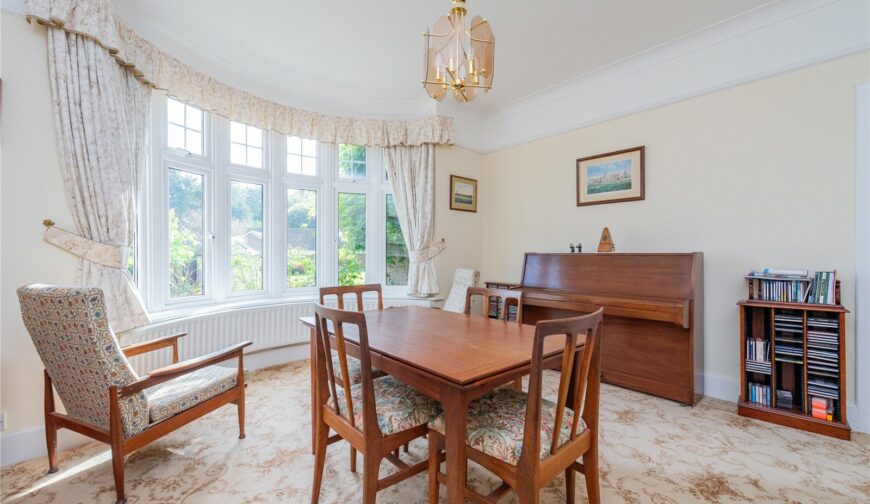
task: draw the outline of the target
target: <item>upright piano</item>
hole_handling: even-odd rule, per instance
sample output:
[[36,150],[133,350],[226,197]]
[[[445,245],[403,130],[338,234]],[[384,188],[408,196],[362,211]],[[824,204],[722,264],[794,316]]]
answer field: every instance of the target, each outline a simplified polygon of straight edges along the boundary
[[601,359],[602,381],[691,405],[703,396],[703,253],[605,253],[599,254],[525,253],[521,283],[487,282],[487,286],[523,290],[523,323],[532,324],[539,320],[568,317],[604,308],[604,327],[602,336]]

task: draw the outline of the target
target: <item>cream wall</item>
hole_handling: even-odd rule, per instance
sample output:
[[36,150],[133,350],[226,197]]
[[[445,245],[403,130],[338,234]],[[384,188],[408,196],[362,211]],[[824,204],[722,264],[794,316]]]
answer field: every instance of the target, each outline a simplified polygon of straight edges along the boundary
[[[23,325],[15,291],[19,286],[29,283],[69,284],[74,281],[76,262],[72,256],[42,241],[42,219],[51,218],[61,227],[72,229],[74,225],[67,205],[55,142],[51,97],[47,66],[45,29],[35,24],[30,26],[22,17],[3,11],[0,20],[0,74],[2,78],[2,112],[0,116],[0,306],[0,409],[7,414],[0,450],[3,462],[19,458],[22,449],[35,449],[35,454],[42,454],[44,449],[42,409],[42,365]],[[482,155],[457,147],[438,147],[436,153],[436,236],[445,238],[449,247],[436,261],[441,291],[446,294],[450,288],[454,269],[459,266],[482,267],[480,242],[482,220],[478,214],[449,211],[449,175],[454,174],[475,178],[481,177]],[[77,441],[62,430],[61,443],[67,446]]]
[[[585,251],[595,251],[603,226],[609,226],[618,252],[675,252],[702,251],[705,255],[705,365],[708,394],[735,401],[739,390],[738,310],[735,303],[746,295],[742,276],[753,268],[776,267],[838,270],[842,280],[843,304],[854,311],[855,273],[855,85],[868,80],[867,52],[614,120],[485,155],[483,180],[480,185],[483,237],[484,279],[519,281],[524,251],[568,251],[568,243],[582,242]],[[646,201],[575,207],[575,159],[638,145],[646,145]],[[848,316],[849,392],[854,391],[854,321]]]
[[0,241],[0,386],[2,397],[2,409],[6,414],[6,430],[2,435],[42,426],[42,369],[40,360],[24,328],[15,291],[21,285],[35,282],[69,284],[74,280],[76,263],[72,256],[42,241],[42,219],[51,217],[61,227],[70,228],[74,226],[65,196],[55,140],[46,54],[46,38],[44,28],[28,25],[24,19],[4,11],[0,20],[0,75],[2,79],[2,110],[0,116]]
[[482,175],[483,155],[460,147],[439,146],[436,150],[436,213],[435,217],[436,239],[445,238],[448,247],[436,260],[437,270],[441,293],[445,296],[450,292],[455,268],[466,267],[480,270],[483,266],[481,239],[483,228],[483,220],[480,213],[471,213],[449,209],[450,197],[450,175],[458,175],[479,180]]

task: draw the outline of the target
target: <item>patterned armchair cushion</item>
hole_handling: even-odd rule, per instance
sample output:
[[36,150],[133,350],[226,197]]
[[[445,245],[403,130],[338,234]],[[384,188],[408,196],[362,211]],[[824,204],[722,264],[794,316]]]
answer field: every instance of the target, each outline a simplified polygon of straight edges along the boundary
[[169,418],[235,387],[237,383],[237,368],[217,366],[211,366],[183,375],[146,390],[150,423],[155,423]]
[[[347,358],[348,372],[350,379],[349,384],[354,385],[361,382],[361,363],[358,359],[348,356]],[[342,373],[339,358],[337,353],[333,351],[332,361],[335,377],[339,380],[343,382]],[[372,379],[384,376],[387,374],[377,369],[372,369]]]
[[[441,412],[440,404],[424,395],[417,392],[409,386],[391,376],[387,375],[373,380],[373,385],[378,422],[381,432],[385,435],[395,434],[425,424]],[[363,431],[362,384],[351,385],[351,394],[354,417],[354,424]],[[336,387],[341,414],[350,420],[349,412],[346,406],[344,389]],[[336,408],[331,398],[328,406]]]
[[[468,446],[516,467],[522,453],[527,399],[527,393],[513,389],[498,389],[473,401],[469,404],[467,420],[467,442]],[[541,420],[541,445],[540,456],[542,460],[549,452],[552,439],[556,404],[546,399],[542,399]],[[559,440],[560,445],[568,441],[574,412],[566,408]],[[429,423],[429,428],[441,434],[445,433],[444,416],[440,415]],[[585,424],[581,419],[578,433],[585,429]]]
[[[34,284],[18,288],[18,294],[24,323],[67,412],[74,419],[109,430],[109,387],[113,385],[121,387],[131,384],[139,379],[121,350],[117,340],[107,322],[103,292],[99,288],[61,287]],[[132,437],[146,428],[149,422],[145,394],[140,392],[124,398],[120,402],[123,432],[126,437]]]

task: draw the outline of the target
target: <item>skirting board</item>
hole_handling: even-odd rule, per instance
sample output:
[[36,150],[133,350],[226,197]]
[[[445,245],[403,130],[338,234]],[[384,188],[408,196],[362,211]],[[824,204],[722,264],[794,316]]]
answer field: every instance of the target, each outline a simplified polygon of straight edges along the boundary
[[[42,426],[6,434],[0,438],[0,465],[6,465],[38,457],[45,457],[45,432]],[[300,344],[254,352],[245,356],[245,367],[251,370],[261,369],[285,363],[309,358],[309,347],[307,343]],[[736,403],[739,393],[739,381],[729,377],[706,373],[703,377],[705,396]],[[63,428],[58,434],[58,450],[69,450],[87,443],[90,439]],[[850,402],[847,406],[849,422],[856,431],[858,414],[857,405]]]

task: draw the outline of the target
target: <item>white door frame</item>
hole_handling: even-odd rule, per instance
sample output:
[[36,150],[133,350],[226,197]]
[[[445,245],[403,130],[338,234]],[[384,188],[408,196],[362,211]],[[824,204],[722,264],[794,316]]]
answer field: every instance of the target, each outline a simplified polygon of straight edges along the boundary
[[855,156],[856,172],[856,305],[854,309],[856,325],[855,363],[856,369],[855,413],[852,428],[862,432],[870,432],[870,82],[856,85],[855,95],[856,109],[856,151]]

